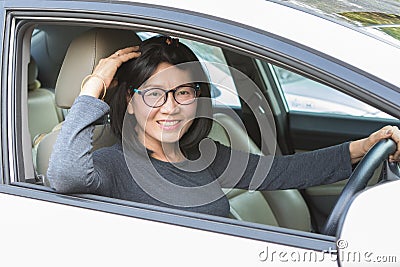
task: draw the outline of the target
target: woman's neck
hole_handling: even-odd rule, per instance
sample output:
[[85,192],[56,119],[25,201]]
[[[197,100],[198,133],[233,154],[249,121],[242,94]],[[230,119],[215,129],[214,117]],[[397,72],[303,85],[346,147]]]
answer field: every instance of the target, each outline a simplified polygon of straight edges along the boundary
[[152,151],[151,156],[156,159],[167,162],[179,162],[185,160],[185,158],[180,149],[179,144],[178,142],[174,143],[165,143],[157,141],[158,142],[151,142],[150,140],[142,139],[144,138],[139,138],[140,142],[149,150]]
[[170,143],[166,142],[162,142],[147,135],[137,127],[135,129],[139,140],[146,149],[152,151],[151,156],[152,157],[158,160],[168,162],[180,162],[186,159],[182,153],[179,146],[179,142]]
[[153,149],[147,148],[153,152],[151,155],[152,157],[161,161],[170,162],[180,162],[184,160],[185,158],[181,152],[179,148],[179,146],[169,146],[170,144],[165,145],[165,144],[159,149]]

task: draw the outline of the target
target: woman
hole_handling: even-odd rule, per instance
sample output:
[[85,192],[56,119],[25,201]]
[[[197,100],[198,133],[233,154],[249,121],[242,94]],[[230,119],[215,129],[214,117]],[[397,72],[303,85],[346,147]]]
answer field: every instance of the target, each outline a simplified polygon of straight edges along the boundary
[[[196,57],[190,49],[176,39],[165,37],[155,37],[143,42],[141,47],[130,47],[118,51],[109,57],[101,60],[93,72],[82,83],[81,93],[71,109],[54,147],[49,166],[48,177],[52,187],[61,192],[70,193],[90,193],[139,202],[222,216],[229,216],[229,203],[221,189],[233,187],[247,189],[270,190],[292,188],[304,188],[316,185],[331,183],[348,178],[352,170],[352,164],[357,163],[374,144],[384,138],[391,138],[400,144],[400,133],[397,127],[387,126],[363,139],[307,153],[278,157],[257,156],[235,151],[216,142],[200,143],[208,134],[212,126],[210,92],[205,75]],[[111,147],[99,149],[91,153],[93,123],[109,112],[112,130],[121,141]],[[400,160],[400,145],[390,158],[391,162]],[[101,100],[106,95],[107,103]],[[261,172],[259,166],[266,167]]]

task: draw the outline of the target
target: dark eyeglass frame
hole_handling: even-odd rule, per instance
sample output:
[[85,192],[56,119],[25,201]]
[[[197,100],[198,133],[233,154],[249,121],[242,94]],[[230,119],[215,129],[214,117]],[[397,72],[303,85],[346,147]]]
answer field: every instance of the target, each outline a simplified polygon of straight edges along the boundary
[[[133,89],[134,92],[142,96],[143,102],[148,106],[153,108],[157,108],[163,106],[167,101],[169,93],[172,92],[174,100],[179,104],[182,105],[189,105],[191,104],[199,97],[200,93],[200,85],[196,83],[197,84],[186,84],[180,85],[172,89],[165,91],[161,88],[155,88],[157,87],[140,90],[136,88]],[[164,91],[164,100],[161,104],[155,105],[149,105],[145,100],[145,94],[151,90],[155,90],[153,89],[158,89]],[[192,88],[195,92],[195,96],[192,101],[183,103],[179,102],[176,98],[175,94],[181,87],[188,87]]]

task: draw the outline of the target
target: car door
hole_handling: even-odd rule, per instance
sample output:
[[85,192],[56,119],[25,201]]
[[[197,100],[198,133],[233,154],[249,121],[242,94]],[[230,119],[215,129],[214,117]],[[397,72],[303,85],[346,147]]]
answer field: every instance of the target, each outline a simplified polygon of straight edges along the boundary
[[[28,127],[27,94],[28,63],[30,58],[32,33],[37,25],[65,25],[75,27],[101,27],[120,28],[169,34],[222,47],[258,60],[276,63],[310,74],[318,70],[318,79],[324,80],[342,65],[326,57],[287,39],[283,39],[266,30],[248,27],[224,18],[210,17],[211,13],[201,14],[200,10],[207,10],[207,6],[197,3],[200,9],[182,9],[187,3],[180,7],[160,6],[159,2],[146,1],[140,4],[129,1],[110,2],[96,1],[3,1],[2,17],[3,29],[1,66],[2,70],[1,96],[2,100],[2,183],[0,187],[0,228],[5,230],[0,247],[3,253],[0,260],[10,266],[33,265],[47,266],[96,265],[126,265],[131,264],[187,266],[239,265],[254,266],[267,264],[275,266],[296,262],[300,266],[309,266],[310,263],[323,266],[337,266],[337,260],[325,256],[336,248],[337,237],[201,214],[187,212],[93,195],[69,195],[61,194],[41,184],[40,177],[36,176]],[[360,74],[349,69],[349,77],[334,79],[332,84],[340,84],[347,80],[356,79]],[[267,12],[269,7],[280,7],[267,2],[262,11]],[[393,89],[378,83],[379,87],[385,92]],[[218,6],[217,13],[225,13],[226,7]],[[378,105],[383,105],[384,99],[381,95],[377,100]],[[386,111],[396,110],[396,105],[391,105]],[[328,61],[330,68],[323,68]],[[61,47],[49,47],[56,50]]]
[[[231,219],[174,210],[92,195],[62,195],[43,185],[42,177],[36,175],[29,128],[27,96],[28,65],[30,61],[32,36],[41,33],[34,30],[40,25],[70,25],[76,27],[121,27],[121,23],[136,30],[154,30],[154,19],[142,21],[144,17],[151,16],[156,19],[159,31],[176,31],[182,36],[191,36],[189,23],[197,21],[198,17],[187,13],[181,20],[175,21],[183,13],[150,5],[146,7],[129,3],[111,5],[100,2],[71,1],[67,2],[53,1],[6,1],[2,13],[4,29],[2,67],[2,121],[3,175],[0,187],[0,229],[14,229],[4,233],[0,247],[2,251],[1,262],[8,266],[34,265],[47,266],[95,265],[99,266],[141,264],[149,265],[200,266],[223,264],[254,266],[267,263],[276,264],[290,260],[288,253],[293,253],[293,260],[301,259],[306,255],[321,261],[324,251],[335,246],[335,238],[282,228],[243,222]],[[53,61],[52,54],[62,47],[52,46],[48,38],[47,53]],[[334,266],[335,262],[326,259],[324,266]],[[221,32],[224,25],[217,26]]]

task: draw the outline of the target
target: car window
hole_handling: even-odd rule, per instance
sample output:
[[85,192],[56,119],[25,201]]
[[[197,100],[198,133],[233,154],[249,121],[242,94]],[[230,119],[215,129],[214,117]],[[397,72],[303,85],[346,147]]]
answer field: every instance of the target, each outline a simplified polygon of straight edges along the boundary
[[[227,63],[231,61],[228,54],[225,58],[222,48],[197,41],[179,38],[179,41],[189,46],[203,63],[212,85],[212,96],[215,106],[240,107],[240,104],[233,77],[239,77]],[[50,154],[52,150],[47,148],[52,147],[52,137],[58,135],[57,130],[52,130],[57,121],[46,128],[38,122],[50,122],[49,118],[45,119],[45,115],[37,110],[43,111],[45,107],[43,103],[44,98],[40,93],[49,95],[47,103],[54,109],[54,94],[50,94],[42,88],[32,88],[32,92],[28,93],[29,126],[38,126],[39,129],[30,128],[32,146],[33,162],[37,163],[35,171],[43,181],[37,182],[49,186],[51,185],[46,177]],[[253,202],[260,206],[256,209],[247,209],[246,215],[231,215],[241,220],[259,223],[265,225],[272,225],[310,232],[311,226],[308,220],[303,223],[293,223],[289,217],[282,216],[279,222],[274,218],[272,210],[260,192],[252,192],[237,189],[229,195],[232,199],[230,206],[239,208],[243,205],[254,206]],[[256,144],[248,144],[248,136],[246,132],[241,130],[242,124],[235,123],[235,119],[242,120],[249,125],[249,116],[246,117],[246,121],[242,118],[232,116],[220,108],[216,122],[227,123],[223,126],[217,126],[210,132],[210,137],[237,150],[248,149],[255,153],[259,153],[259,149]],[[60,36],[59,32],[68,30],[75,31],[76,36],[69,39],[78,38],[83,29],[58,26],[46,25],[42,26],[49,34],[53,34],[53,40],[57,39],[61,42],[66,35]],[[104,129],[102,124],[98,124],[96,129],[100,134],[93,137],[93,143],[97,150],[105,145],[112,145],[114,141]],[[36,67],[44,71],[41,51],[46,50],[46,45],[39,42],[41,40],[34,40],[32,47],[42,50],[35,50],[34,55],[37,59]],[[250,68],[256,68],[251,63],[252,58],[248,56],[242,56],[244,60],[239,64],[246,64],[251,73],[257,73]],[[247,78],[248,82],[241,80],[241,84],[248,91],[257,89],[250,86],[252,80]],[[141,32],[137,34],[143,40],[158,34],[158,33]],[[298,216],[306,216],[306,205],[301,205],[302,209],[297,207]],[[267,101],[256,102],[257,108],[267,110],[263,105]],[[40,97],[41,105],[35,105],[35,99]],[[245,200],[241,201],[232,200],[239,196]],[[64,72],[59,72],[58,76],[63,78]],[[294,202],[301,201],[301,198],[294,198]],[[239,137],[231,140],[235,134],[231,133],[236,133]],[[265,215],[257,215],[261,209]],[[40,79],[37,77],[28,77],[33,80]],[[39,80],[34,83],[38,87],[40,83]],[[252,127],[258,127],[256,120]],[[88,30],[90,35],[95,28]],[[74,43],[68,47],[75,47],[76,43]],[[46,112],[47,118],[52,112]],[[252,200],[247,203],[247,196]],[[273,209],[279,209],[277,204]],[[244,74],[239,78],[245,78]],[[251,133],[254,129],[248,129]],[[66,55],[70,55],[67,51]]]
[[[191,40],[179,37],[179,41],[189,46],[203,63],[206,68],[217,66],[217,70],[207,71],[209,75],[217,74],[210,78],[212,87],[212,96],[215,106],[221,105],[231,107],[240,107],[237,89],[245,98],[247,106],[243,104],[243,109],[235,110],[237,117],[227,114],[228,110],[218,109],[218,118],[222,123],[227,122],[225,126],[230,127],[226,130],[216,126],[211,138],[238,151],[244,147],[255,153],[275,153],[269,148],[263,150],[264,138],[275,141],[274,133],[270,132],[271,127],[275,132],[275,125],[268,120],[271,125],[262,129],[258,120],[260,116],[268,118],[271,110],[283,113],[279,101],[271,101],[271,108],[268,102],[263,100],[264,93],[269,97],[273,90],[269,90],[272,83],[269,74],[264,78],[261,72],[257,71],[257,59],[254,55],[234,49],[230,50],[219,47],[217,42],[213,45],[203,43],[200,39]],[[67,52],[62,49],[51,51],[58,56],[48,55],[47,48],[49,39],[60,48],[75,47],[69,43],[85,32],[95,29],[90,27],[51,25],[44,24],[35,29],[31,38],[31,49],[32,59],[36,60],[38,71],[33,71],[29,73],[43,76],[29,77],[26,110],[32,146],[28,150],[32,150],[34,173],[39,176],[26,181],[50,186],[46,177],[52,143],[56,138],[59,127],[62,123],[63,118],[57,117],[57,111],[54,105],[54,91],[39,87],[46,77],[43,73],[52,72],[57,76],[64,76],[55,69],[63,64],[62,60]],[[293,199],[293,210],[288,208],[279,219],[275,218],[274,212],[281,212],[281,207],[267,200],[268,193],[235,189],[227,193],[229,204],[235,212],[231,214],[232,218],[269,225],[309,232],[313,230],[311,222],[308,218],[308,207],[297,190]],[[279,84],[282,89],[291,110],[309,111],[312,107],[314,112],[323,113],[323,112],[343,114],[343,100],[339,100],[330,107],[326,102],[335,98],[327,96],[326,90],[331,90],[333,94],[340,94],[334,90],[293,73],[277,67],[273,67]],[[105,145],[112,145],[114,140],[110,138],[102,124],[106,122],[106,117],[104,121],[100,121],[93,138],[95,150]],[[134,27],[134,32],[144,40],[160,33],[136,32]],[[316,97],[315,90],[321,90],[321,97],[314,102],[303,101],[303,98]],[[359,116],[365,115],[357,113],[361,108],[350,109],[353,104],[348,104],[349,109],[347,114]],[[78,85],[71,86],[72,79],[68,79],[68,87],[79,88],[82,80],[78,81]],[[282,198],[287,198],[285,191],[273,193]],[[292,214],[307,219],[296,221],[292,220]],[[59,62],[53,63],[47,59],[51,56],[52,60],[60,58]],[[291,139],[284,139],[283,143],[291,143]],[[278,127],[288,121],[280,121]],[[54,120],[49,119],[49,115],[53,115]],[[208,61],[216,64],[207,65]],[[240,130],[245,127],[247,132]],[[52,63],[54,67],[47,68]],[[155,208],[150,203],[149,208]],[[46,34],[53,37],[48,39]],[[236,125],[237,120],[242,124]],[[329,209],[328,204],[323,207]],[[42,103],[47,102],[48,107]],[[295,146],[298,141],[294,139]],[[217,79],[223,77],[223,81]],[[39,98],[41,102],[35,100]]]
[[278,66],[273,66],[277,79],[277,81],[281,89],[289,111],[298,111],[316,113],[328,113],[333,114],[363,117],[378,118],[395,119],[395,118],[369,105],[330,87],[307,78]]

